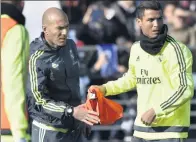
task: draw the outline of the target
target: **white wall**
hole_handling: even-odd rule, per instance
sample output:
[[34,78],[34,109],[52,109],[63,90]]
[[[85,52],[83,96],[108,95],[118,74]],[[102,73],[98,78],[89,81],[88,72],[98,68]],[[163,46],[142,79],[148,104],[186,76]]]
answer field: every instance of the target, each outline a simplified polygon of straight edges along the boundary
[[60,2],[58,1],[24,1],[24,6],[23,13],[26,18],[26,25],[25,25],[29,33],[30,38],[30,42],[36,38],[40,36],[40,34],[42,31],[42,16],[45,10],[51,7],[54,7],[61,8]]

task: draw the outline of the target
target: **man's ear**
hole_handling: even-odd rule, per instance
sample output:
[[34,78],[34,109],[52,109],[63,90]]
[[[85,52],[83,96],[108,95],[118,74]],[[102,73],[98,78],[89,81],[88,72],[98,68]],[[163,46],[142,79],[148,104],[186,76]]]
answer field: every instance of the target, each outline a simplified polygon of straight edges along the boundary
[[45,34],[47,32],[47,28],[46,25],[42,25],[42,29]]
[[139,27],[143,26],[142,25],[142,20],[139,18],[137,18],[136,21]]
[[47,26],[46,25],[42,25],[42,29],[45,35],[49,35],[48,34]]

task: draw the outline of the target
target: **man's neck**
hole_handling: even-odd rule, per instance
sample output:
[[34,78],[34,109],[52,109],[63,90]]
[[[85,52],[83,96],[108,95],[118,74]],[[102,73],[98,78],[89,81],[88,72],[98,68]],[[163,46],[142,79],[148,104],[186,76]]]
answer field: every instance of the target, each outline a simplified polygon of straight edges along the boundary
[[46,38],[45,37],[46,42],[52,47],[55,47],[55,45]]
[[47,43],[47,44],[53,48],[56,47],[48,38],[44,33],[43,36],[43,37]]

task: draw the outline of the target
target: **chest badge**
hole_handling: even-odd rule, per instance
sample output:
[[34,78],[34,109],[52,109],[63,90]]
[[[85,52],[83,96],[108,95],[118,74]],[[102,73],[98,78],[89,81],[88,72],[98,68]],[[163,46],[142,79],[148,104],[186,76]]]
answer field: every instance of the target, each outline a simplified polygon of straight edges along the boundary
[[57,68],[59,65],[55,63],[52,63],[52,66],[53,68]]
[[136,61],[140,61],[140,57],[138,56],[136,59]]
[[158,56],[158,61],[161,62],[165,59],[164,58],[163,54],[160,54],[159,58]]

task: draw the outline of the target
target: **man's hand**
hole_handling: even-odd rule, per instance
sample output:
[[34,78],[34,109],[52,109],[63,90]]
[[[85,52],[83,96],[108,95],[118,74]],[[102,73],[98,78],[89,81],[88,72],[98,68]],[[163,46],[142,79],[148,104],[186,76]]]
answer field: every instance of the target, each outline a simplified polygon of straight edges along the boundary
[[150,109],[143,114],[141,118],[141,121],[146,125],[151,125],[151,124],[154,120],[156,117],[156,116],[155,112],[153,108]]
[[99,85],[93,85],[89,87],[88,92],[88,93],[92,93],[94,88],[98,88],[105,96],[106,92],[106,88],[102,85],[98,86]]
[[101,121],[100,120],[98,116],[99,114],[97,112],[89,110],[86,109],[84,104],[80,105],[76,107],[74,107],[73,117],[76,119],[81,121],[89,125],[92,125],[97,124]]

